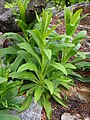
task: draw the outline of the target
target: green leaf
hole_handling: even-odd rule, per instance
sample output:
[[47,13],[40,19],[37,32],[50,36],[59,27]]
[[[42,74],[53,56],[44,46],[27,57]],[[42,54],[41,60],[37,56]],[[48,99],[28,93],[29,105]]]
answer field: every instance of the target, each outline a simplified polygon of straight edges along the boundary
[[58,98],[61,99],[60,93],[60,89],[58,88],[57,87],[54,91],[54,95]]
[[81,12],[82,12],[82,9],[80,9],[76,11],[72,17],[70,23],[72,26],[77,25],[75,24],[79,21]]
[[42,87],[38,85],[35,90],[34,97],[35,98],[35,102],[37,102],[40,98],[42,95],[43,91]]
[[70,59],[70,57],[74,56],[77,52],[75,50],[71,50],[66,56],[65,60],[63,61],[66,62]]
[[17,33],[10,32],[8,33],[4,33],[4,34],[0,36],[0,39],[5,37],[16,41],[19,42],[24,42],[26,40],[24,38]]
[[0,120],[20,120],[20,118],[16,116],[6,114],[2,114],[1,116],[0,114]]
[[61,50],[62,52],[63,48],[71,48],[75,46],[74,44],[70,43],[61,43],[63,44],[59,43],[61,44],[56,44],[55,48],[53,48],[54,53],[55,52],[59,52]]
[[20,108],[20,111],[18,112],[21,112],[27,109],[27,107],[28,109],[32,101],[32,96],[28,95],[30,96],[27,96],[22,105]]
[[4,48],[0,49],[0,56],[3,56],[7,54],[13,55],[11,54],[17,54],[17,49],[15,47],[11,46],[7,47],[9,48]]
[[0,68],[0,77],[5,77],[6,75],[6,70],[2,65]]
[[36,11],[36,17],[38,22],[40,23],[40,19]]
[[79,42],[78,44],[72,49],[76,51],[80,49],[81,45]]
[[27,96],[30,95],[34,94],[35,90],[37,86],[37,83],[36,85],[30,88],[26,93]]
[[86,58],[86,56],[84,52],[77,52],[78,55],[84,59]]
[[61,81],[60,84],[61,85],[67,89],[68,91],[70,88],[72,86],[67,83]]
[[26,64],[22,64],[18,69],[18,72],[20,72],[24,71],[28,69],[31,71],[33,71],[37,72],[38,71],[36,66],[32,63],[24,63]]
[[3,109],[5,110],[0,110],[0,120],[20,120],[20,118],[16,116],[10,115],[10,113],[9,109]]
[[51,20],[52,16],[52,12],[43,10],[42,15],[41,28],[41,32],[43,36],[46,32]]
[[55,63],[51,64],[51,65],[58,70],[62,71],[66,76],[67,74],[67,72],[65,68],[62,64],[58,63]]
[[5,110],[0,110],[0,115],[5,114],[9,114],[10,113],[9,109],[3,109]]
[[82,61],[83,62],[79,62],[75,64],[77,68],[81,68],[85,69],[86,68],[90,68],[90,62],[86,62]]
[[9,77],[21,79],[22,81],[22,79],[25,80],[29,80],[33,82],[37,83],[38,80],[37,79],[35,75],[31,72],[28,72],[25,71],[21,72],[13,72],[9,74]]
[[36,43],[40,49],[44,46],[44,42],[43,38],[42,38],[40,33],[38,29],[34,29],[36,30],[31,31],[33,30],[27,30],[27,32],[29,32],[32,36]]
[[57,36],[53,37],[51,41],[53,41],[60,40],[64,38],[64,39],[67,38],[71,39],[73,38],[69,35],[55,35]]
[[67,107],[63,101],[64,100],[62,100],[54,95],[53,94],[53,98],[60,104],[65,107]]
[[72,41],[72,43],[76,44],[77,43],[81,40],[86,37],[87,31],[83,30],[84,31],[80,31],[79,34],[78,32]]
[[28,27],[28,25],[26,23],[19,19],[16,19],[16,21],[17,21],[19,26],[23,31],[27,29]]
[[46,78],[45,83],[47,86],[51,94],[52,95],[54,91],[54,87],[53,82],[47,79]]
[[[75,32],[79,24],[80,20],[80,14],[82,11],[82,9],[80,9],[73,14],[73,11],[66,7],[65,6],[64,11],[65,24],[66,28],[66,35],[71,35],[72,36]],[[66,42],[70,41],[68,39],[67,38]]]
[[50,30],[48,30],[44,36],[46,38],[50,36],[48,35],[51,35],[54,30],[56,27],[57,26],[53,26]]
[[19,0],[17,1],[20,14],[21,20],[23,20],[25,23],[26,21],[25,17],[26,7],[24,9],[24,6],[21,0]]
[[67,63],[63,66],[66,68],[76,69],[75,65],[74,65],[70,63]]
[[31,54],[32,56],[36,58],[40,65],[41,65],[41,64],[40,60],[38,56],[34,51],[30,44],[29,44],[25,42],[23,43],[18,44],[19,47],[25,50]]
[[52,111],[52,109],[50,103],[46,97],[45,95],[44,97],[44,108],[46,112],[48,118],[51,119]]
[[0,77],[0,84],[1,84],[8,81],[7,80],[7,79],[3,77]]
[[72,10],[71,12],[70,9],[68,9],[65,5],[64,10],[64,14],[65,24],[69,24],[70,22],[71,17],[73,14]]
[[23,3],[23,4],[25,11],[27,10],[27,6],[28,4],[27,0],[24,0]]
[[12,71],[16,71],[18,68],[23,59],[21,55],[17,55],[16,59],[14,61],[11,65],[10,68],[11,66]]
[[34,63],[32,56],[31,56],[29,52],[28,54],[28,52],[23,50],[19,50],[17,53],[21,56],[22,56],[23,59],[25,59],[25,61],[30,63]]
[[43,50],[49,60],[51,59],[51,56],[52,54],[50,49],[45,49]]
[[37,85],[33,83],[29,83],[24,85],[20,88],[20,92],[23,91],[27,90]]
[[90,76],[88,77],[76,78],[82,82],[85,82],[90,83]]

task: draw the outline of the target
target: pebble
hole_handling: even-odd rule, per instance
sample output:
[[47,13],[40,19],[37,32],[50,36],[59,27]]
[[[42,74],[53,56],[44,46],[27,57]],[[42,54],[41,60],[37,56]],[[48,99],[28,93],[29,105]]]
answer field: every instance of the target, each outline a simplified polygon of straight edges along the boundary
[[[61,116],[61,120],[82,120],[82,118],[79,114],[73,115],[72,115],[69,113],[65,113]],[[90,117],[86,117],[86,118],[83,119],[85,120],[90,120]]]
[[72,115],[69,113],[65,113],[61,116],[61,120],[83,120],[80,118],[76,115]]

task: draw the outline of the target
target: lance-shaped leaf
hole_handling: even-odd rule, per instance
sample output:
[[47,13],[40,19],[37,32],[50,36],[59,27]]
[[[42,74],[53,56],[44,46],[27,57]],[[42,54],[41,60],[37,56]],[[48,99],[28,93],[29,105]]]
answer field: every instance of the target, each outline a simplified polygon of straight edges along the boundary
[[52,54],[50,49],[45,49],[43,50],[49,60],[51,59],[51,56]]
[[54,62],[56,63],[51,64],[52,66],[58,70],[62,71],[66,76],[67,74],[66,68],[61,64],[59,63]]
[[18,112],[21,112],[27,109],[30,105],[32,101],[32,96],[28,95],[30,96],[27,96],[22,105],[20,108],[20,111]]
[[16,33],[10,32],[8,33],[6,33],[0,36],[0,39],[6,37],[4,38],[9,38],[14,40],[18,42],[24,42],[25,40],[22,36]]
[[0,84],[1,84],[8,81],[7,80],[7,79],[3,77],[0,77]]
[[38,71],[36,66],[32,63],[26,63],[22,65],[18,68],[18,72],[21,72],[26,70],[29,69],[29,70],[37,72]]
[[17,50],[19,50],[12,46],[7,47],[9,48],[4,48],[0,49],[0,56],[3,56],[7,54],[13,55],[11,54],[17,54]]
[[46,97],[45,95],[44,98],[44,108],[46,112],[48,118],[51,119],[52,109],[50,103]]
[[87,31],[83,30],[84,31],[81,31],[77,34],[76,35],[73,40],[72,43],[76,44],[77,43],[81,40],[86,37]]
[[29,44],[25,42],[18,44],[19,47],[25,50],[31,54],[34,58],[36,58],[40,65],[41,65],[41,64],[40,60],[38,56],[34,51],[30,44]]
[[36,103],[40,98],[42,96],[43,90],[41,86],[39,85],[38,85],[35,90],[34,96],[35,100]]
[[52,16],[52,12],[43,10],[42,15],[41,28],[41,32],[43,36],[46,32],[51,20]]
[[29,32],[32,36],[36,43],[40,49],[44,46],[44,40],[41,35],[38,29],[34,29],[36,30],[31,31],[33,30],[27,30],[27,32]]
[[31,72],[28,72],[24,71],[22,72],[13,72],[9,74],[9,77],[20,79],[23,80],[21,79],[26,80],[27,80],[37,83],[38,80],[37,79],[35,75]]
[[10,68],[11,66],[12,71],[16,71],[18,68],[20,64],[23,59],[23,57],[19,55],[18,55],[15,60],[11,65]]
[[82,11],[82,9],[80,9],[76,11],[72,17],[70,23],[70,25],[74,26],[79,20],[80,19],[80,15]]
[[63,100],[54,95],[53,94],[53,98],[60,104],[65,107],[67,107],[63,101]]
[[53,82],[47,79],[46,78],[45,83],[47,86],[51,94],[53,94],[54,90],[54,87]]
[[77,52],[78,56],[79,54],[81,58],[82,57],[84,60],[86,56],[87,55],[83,52]]
[[66,68],[76,69],[76,68],[73,64],[69,63],[67,63],[63,66]]
[[5,110],[0,110],[0,120],[20,120],[20,118],[16,116],[10,115],[10,113],[9,109],[3,109]]

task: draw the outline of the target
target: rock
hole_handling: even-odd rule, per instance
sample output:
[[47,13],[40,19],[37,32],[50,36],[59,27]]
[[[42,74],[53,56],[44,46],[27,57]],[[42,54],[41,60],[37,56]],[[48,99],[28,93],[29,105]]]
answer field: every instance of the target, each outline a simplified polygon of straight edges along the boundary
[[[3,46],[3,44],[5,40],[5,38],[1,38],[3,39],[0,39],[0,48],[4,47]],[[1,35],[4,33],[0,32],[0,36]]]
[[4,3],[5,1],[4,0],[0,0],[0,14],[2,14],[4,10]]
[[67,96],[71,99],[73,99],[71,100],[75,99],[82,102],[86,103],[90,102],[90,83],[87,83],[83,82],[85,83],[80,82],[76,83],[76,86],[74,87],[72,87],[68,90],[66,90],[62,88],[62,92],[60,93],[64,96]]
[[45,8],[46,4],[45,5],[45,0],[30,0],[29,5],[28,3],[28,7],[26,13],[26,20],[27,24],[28,24],[34,21],[36,17],[36,15],[35,11],[37,11],[37,14],[40,14],[42,12],[42,8]]
[[15,16],[13,14],[11,9],[8,10],[4,13],[1,15],[0,16],[0,31],[3,32],[11,32],[9,31],[13,32],[20,31],[20,28],[18,26],[16,21],[15,20]]
[[78,117],[80,117],[79,113],[78,115],[72,115],[69,113],[65,113],[61,116],[61,120],[82,120],[82,119]]
[[[15,15],[14,17],[13,13],[11,9],[7,10],[5,10],[5,12],[1,15],[0,16],[0,31],[3,32],[20,32],[21,30],[18,25],[16,21],[15,20]],[[26,23],[29,24],[33,22],[34,22],[34,21],[36,18],[35,12],[36,10],[38,14],[41,13],[43,7],[44,9],[45,7],[45,0],[30,0],[29,5],[28,3],[28,7],[26,13]],[[18,11],[18,9],[19,8],[15,7],[16,11]]]
[[85,120],[90,120],[90,118],[88,117],[86,117]]
[[[21,120],[41,120],[41,115],[42,107],[38,105],[40,104],[34,102],[34,100],[32,100],[32,102],[29,108],[19,114],[16,114],[18,113],[14,110],[11,111],[11,114],[14,115],[19,116]],[[25,97],[21,96],[20,96],[16,99],[23,99],[24,101]]]
[[90,102],[90,83],[80,83],[79,87],[78,85],[76,89],[78,94],[79,99],[85,101],[86,102]]
[[42,108],[36,103],[32,103],[28,109],[17,115],[22,119],[20,120],[41,120],[41,114]]
[[[72,115],[69,113],[65,113],[61,116],[61,120],[82,120],[82,117],[78,114],[74,115]],[[84,120],[90,120],[90,117],[86,117],[84,118],[83,119]]]

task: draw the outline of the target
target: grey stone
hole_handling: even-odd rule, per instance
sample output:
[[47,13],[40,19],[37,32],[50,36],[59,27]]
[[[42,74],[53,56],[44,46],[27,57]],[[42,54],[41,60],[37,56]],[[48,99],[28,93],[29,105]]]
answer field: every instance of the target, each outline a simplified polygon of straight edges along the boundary
[[[4,47],[3,46],[3,44],[5,40],[5,38],[1,38],[3,39],[0,39],[0,48]],[[0,36],[1,35],[4,33],[0,32]]]
[[79,118],[81,116],[76,115],[72,115],[69,113],[65,113],[61,116],[61,120],[81,120],[83,119]]
[[42,108],[37,104],[39,103],[35,103],[33,102],[28,109],[17,115],[22,119],[20,120],[41,120],[41,114]]
[[[41,120],[41,115],[42,107],[38,105],[40,104],[34,102],[34,100],[32,100],[32,102],[29,108],[19,114],[17,114],[17,112],[13,110],[12,112],[11,110],[11,114],[14,115],[19,116],[21,120]],[[21,98],[25,99],[25,97],[20,96],[19,98]],[[18,98],[17,98],[17,99],[18,99]]]
[[4,10],[4,0],[0,0],[0,14],[2,14]]

